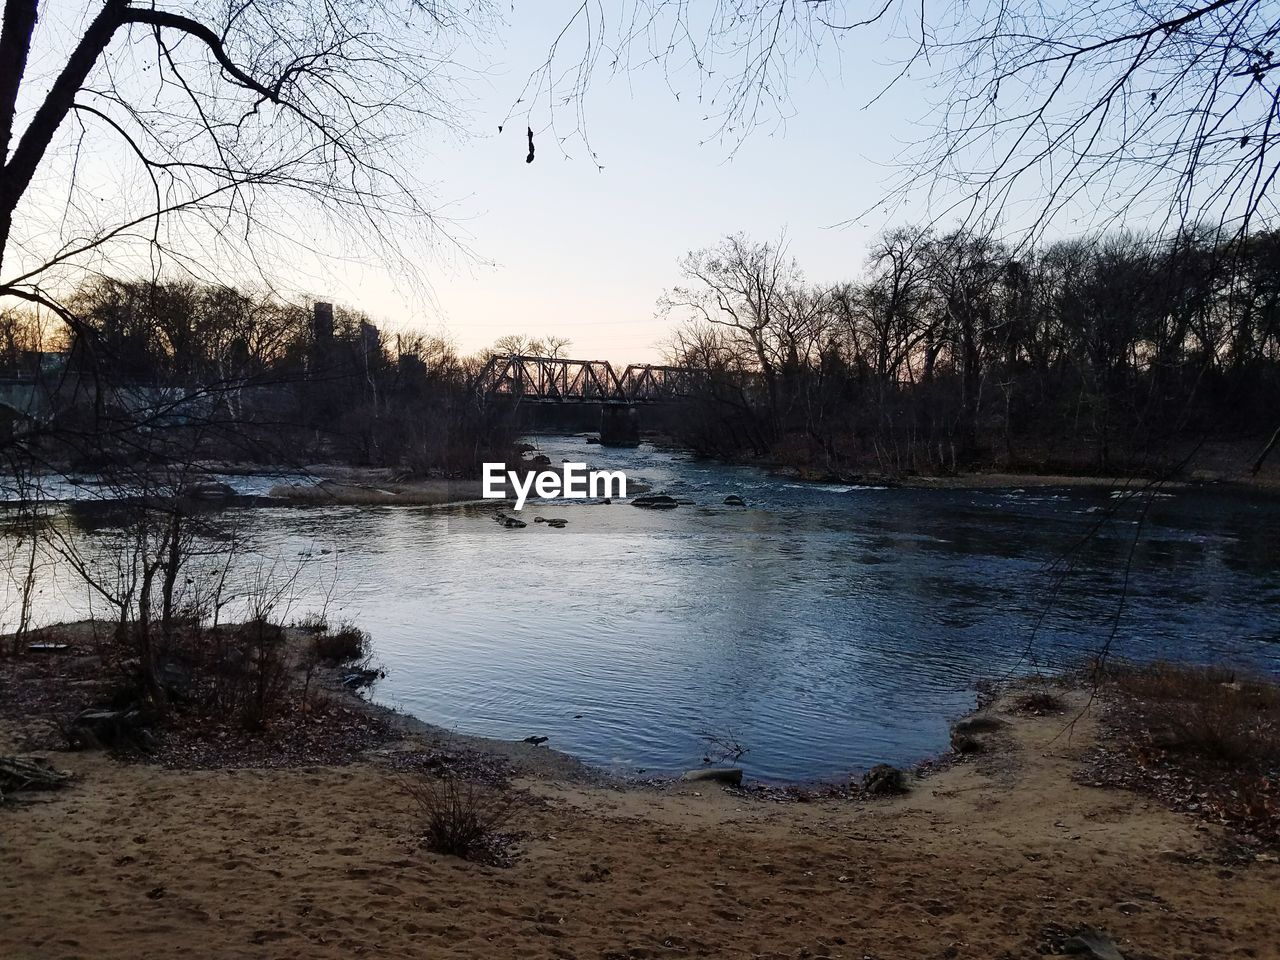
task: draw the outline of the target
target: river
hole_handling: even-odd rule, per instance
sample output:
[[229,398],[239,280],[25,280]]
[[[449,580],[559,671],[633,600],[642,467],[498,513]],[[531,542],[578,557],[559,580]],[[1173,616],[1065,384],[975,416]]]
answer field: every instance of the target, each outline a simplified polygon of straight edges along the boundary
[[[554,747],[627,772],[672,773],[716,756],[703,734],[736,740],[749,775],[770,780],[831,779],[880,762],[913,763],[945,749],[948,722],[973,706],[975,682],[1035,668],[1052,670],[1101,648],[1114,631],[1113,652],[1125,656],[1215,662],[1280,674],[1280,500],[1225,488],[1171,490],[1148,499],[1108,488],[1031,488],[1023,490],[883,489],[794,483],[748,468],[701,462],[662,449],[615,450],[586,445],[582,437],[537,437],[534,442],[554,461],[584,460],[693,502],[668,511],[641,510],[626,503],[529,503],[524,530],[495,524],[492,506],[459,508],[270,506],[227,510],[243,541],[241,571],[299,572],[282,614],[295,617],[324,606],[330,622],[349,617],[370,631],[387,674],[374,696],[449,729],[508,738],[544,735]],[[90,611],[82,585],[52,562],[42,575],[35,618],[46,623]],[[534,516],[566,518],[563,530],[532,522]],[[261,479],[231,478],[248,492],[262,489]],[[729,493],[744,497],[747,508],[722,505]]]

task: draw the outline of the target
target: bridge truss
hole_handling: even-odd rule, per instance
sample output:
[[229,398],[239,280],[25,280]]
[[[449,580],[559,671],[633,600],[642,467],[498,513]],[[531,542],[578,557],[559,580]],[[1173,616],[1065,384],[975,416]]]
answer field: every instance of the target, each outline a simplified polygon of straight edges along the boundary
[[474,380],[475,393],[482,399],[509,398],[526,402],[549,403],[594,403],[627,404],[667,402],[689,396],[706,375],[698,369],[650,365],[629,365],[620,374],[606,361],[587,361],[508,355],[492,357]]

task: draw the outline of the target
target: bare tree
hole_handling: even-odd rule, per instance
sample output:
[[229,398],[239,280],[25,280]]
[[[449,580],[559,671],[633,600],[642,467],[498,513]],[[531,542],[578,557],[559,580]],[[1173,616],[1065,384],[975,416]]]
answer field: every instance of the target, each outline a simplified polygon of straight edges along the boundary
[[782,301],[787,292],[803,285],[803,277],[796,262],[788,255],[785,241],[757,243],[735,233],[716,246],[691,252],[680,260],[680,271],[691,285],[674,287],[660,300],[660,310],[724,328],[728,336],[750,350],[755,367],[762,378],[769,397],[769,408],[775,418],[780,407],[779,370],[786,357],[786,313]]
[[519,334],[512,334],[499,337],[487,352],[485,356],[506,355],[543,357],[551,359],[562,359],[567,357],[572,344],[572,339],[552,335],[541,337]]
[[[1232,233],[1247,232],[1256,216],[1273,216],[1280,95],[1279,6],[1272,0],[1160,0],[1139,4],[1046,4],[1030,0],[1002,0],[933,6],[902,0],[878,0],[868,5],[839,0],[769,0],[696,4],[681,0],[586,0],[572,15],[516,99],[512,113],[525,117],[535,134],[549,128],[560,143],[580,134],[589,149],[587,95],[598,72],[657,68],[674,95],[696,97],[715,136],[737,149],[754,130],[777,127],[794,111],[789,88],[796,75],[839,73],[844,38],[855,37],[902,57],[884,85],[850,104],[854,111],[907,82],[941,95],[921,110],[923,138],[903,151],[891,197],[928,195],[933,219],[958,217],[969,228],[1013,219],[1029,240],[1060,216],[1098,230],[1128,217],[1165,230],[1200,220]],[[565,109],[573,114],[573,128],[562,129]]]
[[[855,37],[899,57],[896,71],[853,108],[869,105],[908,83],[922,100],[919,139],[894,158],[896,169],[875,209],[888,210],[924,200],[926,224],[981,237],[1001,226],[1015,251],[1036,246],[1050,227],[1090,235],[1128,225],[1168,237],[1207,228],[1214,255],[1251,258],[1242,246],[1257,229],[1266,234],[1277,213],[1275,187],[1280,165],[1273,145],[1280,136],[1280,5],[1273,0],[1157,0],[1145,3],[1044,4],[1035,0],[1004,0],[942,5],[881,0],[865,5],[839,0],[762,0],[756,4],[586,0],[575,11],[517,98],[512,113],[525,118],[530,138],[549,129],[560,144],[577,135],[600,164],[587,133],[587,95],[599,70],[658,69],[673,95],[695,97],[714,136],[736,151],[755,129],[783,124],[791,112],[790,84],[795,75],[840,73],[843,37]],[[976,398],[976,314],[952,311],[952,331],[962,336],[960,361],[968,371],[966,404]],[[1019,280],[1011,275],[1004,295],[1013,296]],[[831,123],[857,122],[857,116],[825,118]],[[560,122],[568,110],[574,116],[571,130]],[[848,221],[872,211],[849,210]],[[1002,380],[1007,407],[1013,401]]]
[[394,255],[396,235],[417,240],[435,221],[408,173],[405,132],[451,124],[455,117],[453,48],[486,14],[484,4],[454,4],[446,0],[251,0],[158,6],[129,0],[93,0],[68,45],[37,25],[37,0],[6,0],[0,49],[0,295],[42,304],[72,323],[76,319],[60,300],[66,284],[107,265],[157,274],[169,267],[208,279],[260,274],[274,253],[307,247],[302,238],[340,220],[349,238]]
[[905,228],[887,232],[872,249],[869,258],[869,275],[866,284],[859,290],[846,289],[838,294],[850,337],[880,383],[886,386],[906,377],[919,348],[931,338],[936,341],[936,332],[930,325],[932,292],[928,256],[932,235],[926,230]]
[[0,494],[14,505],[5,511],[4,521],[0,528],[0,565],[6,572],[6,581],[0,589],[16,603],[16,609],[0,609],[5,631],[12,634],[11,653],[16,656],[22,649],[32,624],[35,595],[44,564],[41,547],[47,516],[38,487],[38,482],[25,458],[9,457],[4,484],[0,486]]

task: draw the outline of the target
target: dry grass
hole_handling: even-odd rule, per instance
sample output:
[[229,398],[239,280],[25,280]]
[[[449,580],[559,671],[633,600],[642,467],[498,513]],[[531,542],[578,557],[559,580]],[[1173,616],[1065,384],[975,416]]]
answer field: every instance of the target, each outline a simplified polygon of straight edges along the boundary
[[1101,673],[1103,681],[1118,695],[1109,720],[1114,736],[1112,748],[1124,764],[1115,774],[1123,784],[1155,795],[1174,806],[1207,819],[1227,824],[1247,840],[1280,845],[1280,687],[1270,681],[1218,668],[1159,663],[1144,665],[1112,662]]
[[328,632],[330,626],[326,615],[322,612],[310,612],[298,619],[293,625],[297,629],[308,634],[318,634]]
[[1010,705],[1015,712],[1037,716],[1058,714],[1065,709],[1064,701],[1059,695],[1047,689],[1037,689],[1015,696]]
[[1280,688],[1266,680],[1245,677],[1219,668],[1156,663],[1142,666],[1123,664],[1108,668],[1107,676],[1119,692],[1132,698],[1147,721],[1154,745],[1166,751],[1184,753],[1204,762],[1231,768],[1256,764],[1267,768],[1280,762]]

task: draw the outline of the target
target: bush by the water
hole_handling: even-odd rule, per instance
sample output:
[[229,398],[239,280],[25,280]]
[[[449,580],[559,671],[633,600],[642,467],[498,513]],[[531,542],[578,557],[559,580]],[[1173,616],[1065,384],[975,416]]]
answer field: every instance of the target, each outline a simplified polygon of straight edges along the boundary
[[316,634],[313,641],[315,655],[320,661],[332,664],[340,664],[361,661],[369,656],[371,649],[371,639],[368,633],[349,622],[344,621],[335,631],[323,631]]
[[1135,698],[1150,727],[1153,745],[1165,751],[1183,753],[1211,764],[1234,767],[1256,764],[1267,768],[1280,762],[1280,689],[1270,682],[1243,677],[1226,670],[1161,663],[1140,666],[1124,664],[1107,669],[1118,690]]
[[1145,665],[1110,662],[1100,674],[1120,697],[1111,717],[1127,766],[1118,774],[1128,785],[1157,795],[1179,807],[1233,826],[1238,832],[1265,843],[1280,843],[1280,687],[1270,681],[1216,668],[1160,663]]
[[423,773],[405,781],[405,791],[416,806],[424,845],[433,852],[474,860],[493,859],[502,836],[502,832],[520,805],[519,795],[507,790],[479,784],[448,775],[438,777]]
[[231,642],[231,649],[218,664],[214,676],[220,702],[226,712],[238,718],[244,727],[251,730],[262,728],[284,708],[291,694],[292,678],[283,628],[263,620],[252,620],[235,629]]
[[313,612],[305,615],[295,622],[295,627],[305,633],[314,634],[326,633],[329,629],[328,619],[323,612]]

